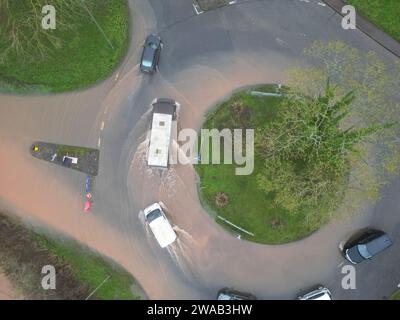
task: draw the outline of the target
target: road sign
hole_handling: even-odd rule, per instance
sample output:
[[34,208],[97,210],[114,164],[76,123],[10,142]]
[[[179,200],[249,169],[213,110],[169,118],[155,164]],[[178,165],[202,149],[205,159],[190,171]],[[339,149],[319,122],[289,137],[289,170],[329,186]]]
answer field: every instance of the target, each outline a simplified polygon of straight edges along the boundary
[[91,177],[92,176],[88,175],[86,177],[86,193],[90,193],[91,191]]

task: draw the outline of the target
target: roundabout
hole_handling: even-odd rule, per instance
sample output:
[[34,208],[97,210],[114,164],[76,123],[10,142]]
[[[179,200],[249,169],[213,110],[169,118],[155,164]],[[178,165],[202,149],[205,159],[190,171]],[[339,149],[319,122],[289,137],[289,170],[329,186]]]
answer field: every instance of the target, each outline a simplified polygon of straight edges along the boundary
[[[234,164],[199,164],[195,166],[199,179],[199,194],[202,204],[221,225],[235,236],[249,241],[267,244],[281,244],[299,240],[309,235],[319,227],[307,225],[305,215],[302,211],[292,213],[284,208],[274,204],[273,197],[259,188],[257,180],[263,169],[264,163],[260,150],[257,146],[254,152],[253,168],[252,172],[246,175],[238,175]],[[230,97],[207,113],[206,120],[201,129],[223,128],[236,129],[242,128],[254,130],[257,140],[258,130],[272,123],[276,117],[279,111],[282,94],[279,89],[278,85],[258,85],[238,91]],[[224,139],[224,145],[228,141]]]

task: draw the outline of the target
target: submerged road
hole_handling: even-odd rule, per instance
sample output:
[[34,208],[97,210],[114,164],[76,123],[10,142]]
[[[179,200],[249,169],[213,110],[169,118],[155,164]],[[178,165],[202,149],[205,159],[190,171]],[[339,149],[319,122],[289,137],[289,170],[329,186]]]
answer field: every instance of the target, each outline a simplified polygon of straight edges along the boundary
[[[108,80],[88,90],[51,96],[22,96],[0,95],[0,206],[22,217],[29,223],[55,234],[64,233],[115,260],[134,275],[151,299],[214,299],[218,290],[227,286],[254,293],[259,299],[292,299],[303,289],[322,283],[332,289],[334,298],[359,299],[382,298],[394,291],[399,282],[400,240],[398,215],[400,202],[396,195],[400,189],[398,181],[386,189],[381,203],[350,219],[331,223],[304,240],[280,246],[260,245],[236,239],[218,226],[199,204],[193,167],[178,165],[162,172],[147,167],[145,161],[150,102],[157,97],[169,97],[181,102],[179,125],[183,128],[199,128],[206,111],[219,100],[235,89],[250,84],[283,82],[285,70],[301,58],[301,52],[315,40],[333,41],[342,40],[364,51],[375,50],[391,64],[393,57],[359,31],[342,30],[339,17],[330,9],[313,0],[308,2],[283,0],[239,1],[234,5],[197,15],[190,0],[131,0],[132,24],[132,43],[124,63]],[[100,148],[100,172],[95,182],[93,214],[83,214],[84,175],[36,160],[29,155],[28,148],[34,140]],[[358,290],[345,291],[340,287],[342,259],[336,246],[350,231],[370,224],[384,228],[398,242],[376,260],[357,267]],[[155,201],[163,201],[180,240],[167,250],[160,249],[143,221],[142,208]],[[151,31],[160,34],[165,44],[161,57],[160,72],[152,76],[141,75],[138,68],[142,42]]]

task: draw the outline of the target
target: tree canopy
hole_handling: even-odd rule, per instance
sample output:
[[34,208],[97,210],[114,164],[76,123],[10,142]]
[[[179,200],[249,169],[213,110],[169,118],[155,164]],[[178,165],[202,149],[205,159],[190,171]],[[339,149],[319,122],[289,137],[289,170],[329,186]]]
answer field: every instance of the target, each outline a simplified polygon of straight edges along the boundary
[[317,207],[328,212],[334,210],[341,198],[347,186],[350,169],[349,160],[350,155],[361,157],[360,151],[356,146],[365,141],[375,133],[389,126],[385,124],[362,127],[351,126],[343,127],[343,121],[349,114],[356,98],[353,90],[342,96],[337,94],[337,88],[328,80],[323,92],[313,97],[294,91],[289,92],[282,100],[276,120],[266,127],[258,130],[256,142],[258,149],[265,161],[265,168],[258,178],[259,187],[265,191],[274,193],[276,204],[294,212],[300,208],[310,208],[310,214],[314,213],[311,209]]

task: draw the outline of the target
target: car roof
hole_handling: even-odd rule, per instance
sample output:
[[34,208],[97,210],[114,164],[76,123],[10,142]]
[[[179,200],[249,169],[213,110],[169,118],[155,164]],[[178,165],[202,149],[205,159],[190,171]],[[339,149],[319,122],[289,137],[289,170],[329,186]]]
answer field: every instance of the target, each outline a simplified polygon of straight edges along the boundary
[[388,236],[387,234],[383,234],[365,244],[367,247],[368,252],[372,255],[374,255],[382,251],[392,245],[392,241],[391,240]]
[[149,223],[150,227],[152,230],[158,242],[162,248],[163,248],[174,242],[176,238],[176,235],[170,224],[167,219],[163,216],[160,216]]
[[150,46],[145,46],[143,54],[143,60],[152,61],[153,61],[154,55],[154,54],[156,50]]

